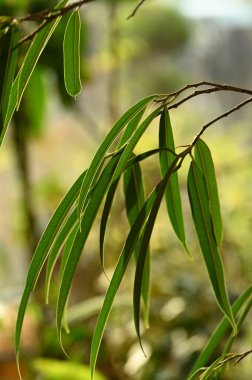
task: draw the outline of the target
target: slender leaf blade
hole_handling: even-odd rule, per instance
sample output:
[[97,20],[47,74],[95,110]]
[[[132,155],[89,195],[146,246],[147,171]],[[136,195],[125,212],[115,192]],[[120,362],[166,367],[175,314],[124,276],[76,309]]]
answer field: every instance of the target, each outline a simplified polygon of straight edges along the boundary
[[[53,33],[55,29],[62,17],[61,15],[48,23],[43,29],[39,31],[33,40],[28,51],[27,52],[22,65],[13,83],[10,98],[6,115],[4,122],[4,126],[0,136],[0,145],[1,145],[7,129],[10,122],[12,118],[14,112],[21,100],[26,87],[39,58]],[[55,7],[58,8],[66,6],[69,0],[64,0]]]
[[114,299],[128,264],[144,224],[152,206],[157,191],[159,187],[159,184],[149,196],[146,201],[139,214],[135,222],[130,231],[124,246],[121,253],[112,278],[107,292],[104,300],[102,308],[99,314],[95,329],[92,340],[90,360],[91,378],[93,379],[95,367],[100,346],[105,327],[109,316]]
[[[192,380],[196,372],[202,367],[206,365],[218,345],[222,340],[226,332],[230,327],[230,323],[228,319],[224,317],[215,330],[211,336],[209,340],[201,352],[198,358],[194,364],[188,376],[188,380]],[[234,316],[236,317],[242,308],[246,303],[251,302],[252,294],[252,286],[251,286],[243,292],[237,299],[232,306],[232,311]],[[238,328],[238,322],[237,325]]]
[[196,143],[194,153],[195,151],[195,160],[202,172],[205,179],[208,196],[209,201],[209,205],[212,217],[213,223],[213,227],[216,240],[218,246],[220,246],[222,241],[223,234],[222,227],[222,221],[218,191],[214,165],[212,158],[211,152],[207,145],[203,140],[199,139]]
[[234,333],[236,333],[236,327],[229,300],[227,293],[222,260],[217,247],[212,227],[212,221],[204,178],[196,162],[192,161],[190,165],[188,176],[188,191],[192,214],[195,227],[204,261],[209,275],[210,280],[217,302],[220,308],[227,317],[232,325]]
[[8,32],[1,37],[0,60],[0,70],[3,81],[0,82],[0,133],[1,135],[4,125],[4,121],[7,110],[8,105],[13,81],[15,74],[18,55],[18,50],[19,49],[15,48],[18,42],[19,34],[17,26],[11,26]]
[[83,181],[78,203],[78,208],[79,218],[81,215],[81,213],[86,203],[87,195],[94,181],[95,174],[102,164],[105,156],[108,150],[116,138],[126,125],[140,110],[148,105],[156,96],[148,96],[137,103],[130,108],[114,125],[110,131],[106,136],[102,143],[98,149],[90,165],[86,175]]
[[120,154],[113,156],[103,171],[94,188],[93,187],[92,195],[86,208],[82,219],[81,226],[76,235],[73,243],[71,251],[66,262],[62,276],[58,297],[56,312],[56,318],[58,338],[61,346],[63,348],[61,340],[61,329],[62,319],[66,303],[69,296],[72,280],[84,246],[88,237],[90,231],[99,208],[102,201],[110,184],[113,173],[120,157]]
[[[124,192],[125,196],[126,212],[130,227],[132,227],[145,201],[145,192],[141,169],[140,164],[136,162],[136,164],[128,168],[124,173]],[[147,255],[144,268],[142,285],[141,292],[141,296],[143,301],[144,311],[144,318],[145,324],[148,329],[149,325],[149,319],[150,297],[150,275],[151,269],[150,254],[150,250],[148,247],[147,251]],[[139,254],[141,247],[141,237],[138,242],[134,251],[135,255],[135,261],[137,262]]]
[[[172,225],[175,232],[178,238],[184,247],[189,257],[191,257],[188,249],[186,241],[184,224],[182,206],[180,190],[177,172],[174,172],[170,179],[169,183],[167,185],[165,195],[166,202],[168,214]],[[159,131],[159,144],[160,152],[159,157],[160,161],[160,165],[162,177],[164,177],[168,169],[171,164],[176,158],[174,141],[171,123],[168,110],[164,109],[161,116],[160,120]],[[162,148],[167,148],[167,150],[162,150]]]
[[80,42],[81,22],[80,17],[79,10],[75,10],[71,15],[68,21],[65,32],[64,37],[63,47],[64,57],[64,76],[65,86],[67,91],[71,96],[75,97],[79,94],[81,90],[80,67]]
[[80,175],[80,176],[72,186],[68,192],[65,196],[53,215],[46,228],[42,236],[33,256],[28,272],[26,282],[21,300],[19,307],[17,319],[16,324],[15,343],[17,362],[19,355],[19,349],[20,339],[24,316],[27,306],[30,295],[34,287],[39,274],[42,268],[47,257],[48,253],[52,246],[56,236],[61,227],[64,222],[78,195],[85,172]]

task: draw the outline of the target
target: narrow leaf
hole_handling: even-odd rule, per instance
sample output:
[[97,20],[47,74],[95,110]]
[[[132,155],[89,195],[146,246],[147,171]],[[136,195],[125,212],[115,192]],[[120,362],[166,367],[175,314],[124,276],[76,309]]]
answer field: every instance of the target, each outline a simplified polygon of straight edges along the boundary
[[202,172],[205,179],[210,209],[212,217],[213,223],[213,227],[216,240],[218,246],[221,246],[223,232],[222,231],[222,222],[220,206],[217,184],[214,166],[212,158],[211,153],[207,145],[203,140],[199,139],[195,146],[195,160]]
[[[177,172],[174,172],[167,186],[165,194],[166,203],[169,217],[174,230],[178,238],[184,247],[189,257],[191,257],[186,243],[183,215],[181,199],[178,177]],[[160,120],[159,131],[159,149],[167,148],[167,151],[161,150],[159,155],[161,171],[162,177],[164,177],[168,169],[171,164],[176,158],[174,141],[172,129],[169,114],[167,109],[164,109],[161,116]]]
[[86,204],[87,195],[94,181],[95,174],[102,164],[105,156],[108,150],[118,135],[123,129],[126,125],[140,110],[148,105],[156,96],[148,96],[137,103],[128,110],[114,125],[110,131],[106,136],[104,140],[97,151],[90,165],[86,175],[83,181],[78,203],[78,212],[80,217],[82,211]]
[[[205,366],[213,354],[215,350],[222,340],[226,332],[230,327],[230,323],[228,319],[224,317],[211,336],[209,340],[201,352],[200,355],[196,361],[188,376],[188,380],[192,380],[194,378],[195,374],[201,367]],[[251,286],[243,292],[237,299],[232,306],[232,311],[235,318],[246,303],[251,302],[252,296],[252,288]],[[237,322],[237,327],[239,327],[238,324]]]
[[64,39],[63,47],[64,57],[64,74],[65,86],[67,91],[71,96],[75,97],[79,94],[81,90],[80,67],[80,40],[81,22],[80,17],[79,10],[75,10],[71,15],[68,21],[65,32]]
[[134,314],[134,319],[136,332],[139,340],[140,345],[143,351],[140,333],[140,301],[144,270],[145,266],[146,258],[151,237],[154,226],[161,203],[163,196],[164,196],[167,185],[169,182],[178,162],[179,158],[177,157],[172,163],[169,168],[165,176],[162,180],[159,187],[154,200],[152,208],[144,229],[143,234],[141,238],[141,245],[139,251],[137,262],[135,275],[133,296]]
[[[14,112],[21,100],[26,87],[39,58],[48,42],[55,29],[62,17],[61,15],[48,23],[43,29],[38,32],[32,42],[28,51],[27,52],[22,65],[13,83],[10,98],[6,115],[4,122],[4,126],[0,136],[0,145],[1,145],[5,134]],[[58,4],[55,8],[60,8],[66,6],[69,0],[64,0]]]
[[0,40],[1,43],[0,48],[0,71],[2,79],[0,82],[0,136],[4,126],[4,121],[8,106],[11,90],[12,85],[15,74],[16,67],[18,55],[18,49],[13,47],[17,46],[19,35],[17,26],[11,26],[7,33],[3,34]]
[[229,320],[233,328],[234,333],[236,333],[236,327],[229,301],[226,288],[222,260],[217,247],[212,227],[212,221],[207,194],[207,190],[204,178],[197,164],[192,160],[188,175],[188,190],[193,219],[200,245],[205,264],[207,269],[212,287],[218,304],[223,312]]
[[50,251],[47,262],[46,270],[45,289],[46,299],[46,303],[50,302],[49,301],[49,294],[52,274],[58,258],[60,254],[62,248],[65,242],[68,238],[71,233],[72,230],[76,224],[78,219],[77,217],[77,213],[76,209],[74,209],[61,229],[56,238]]
[[48,253],[52,246],[56,236],[61,227],[64,222],[78,195],[85,172],[76,180],[56,210],[48,224],[42,236],[33,256],[28,272],[25,286],[19,307],[16,325],[15,343],[17,360],[19,355],[19,347],[20,339],[24,316],[27,306],[30,295],[35,285],[36,281],[43,266],[47,257]]
[[102,308],[99,314],[92,340],[90,360],[91,374],[91,378],[93,379],[95,367],[100,346],[102,338],[105,328],[111,309],[114,299],[132,254],[144,224],[152,206],[157,191],[159,187],[159,184],[148,197],[135,222],[131,229],[121,253],[112,278],[107,292],[104,300]]
[[57,304],[56,314],[57,330],[59,342],[62,348],[63,348],[61,340],[61,330],[62,318],[70,290],[73,277],[82,252],[100,205],[110,184],[113,173],[120,157],[119,154],[111,158],[111,159],[103,171],[95,187],[93,188],[92,195],[86,208],[82,219],[81,226],[76,235],[72,247],[71,251],[66,262],[60,285]]
[[[126,211],[130,227],[132,227],[145,201],[145,193],[140,164],[138,163],[128,169],[124,173],[124,190],[126,207]],[[141,294],[143,302],[144,310],[144,318],[145,324],[148,329],[149,325],[149,318],[150,296],[150,250],[148,247],[147,254],[143,276],[143,281],[141,290]],[[141,249],[141,239],[139,239],[134,251],[135,255],[135,261],[137,262],[139,254],[139,250]]]

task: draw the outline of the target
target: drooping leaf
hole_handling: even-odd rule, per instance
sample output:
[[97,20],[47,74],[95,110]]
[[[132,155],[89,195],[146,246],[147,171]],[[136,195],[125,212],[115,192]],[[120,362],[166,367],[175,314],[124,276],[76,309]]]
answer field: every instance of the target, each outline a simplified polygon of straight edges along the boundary
[[[188,376],[188,380],[193,380],[196,373],[201,367],[205,366],[211,357],[214,352],[216,348],[222,340],[225,333],[230,327],[230,323],[228,319],[224,317],[211,336],[209,340],[201,352],[193,367],[190,372]],[[232,310],[234,317],[236,317],[244,305],[251,304],[252,296],[252,288],[251,286],[243,292],[234,303],[232,306]],[[237,328],[239,328],[239,324],[237,321]]]
[[101,203],[111,182],[111,179],[116,166],[120,158],[120,154],[114,155],[104,169],[92,191],[92,197],[90,197],[89,202],[85,210],[82,219],[81,226],[76,235],[63,272],[58,297],[56,313],[57,330],[59,342],[62,348],[63,348],[61,340],[61,330],[62,318],[67,300],[69,296],[71,285],[75,271],[85,244]]
[[76,224],[78,219],[77,217],[77,213],[76,209],[74,209],[67,219],[65,223],[61,228],[54,242],[49,254],[47,262],[46,270],[45,289],[46,299],[46,303],[50,302],[49,301],[49,294],[52,274],[56,263],[59,256],[62,248],[64,244],[68,238]]
[[211,153],[207,145],[203,140],[199,139],[195,146],[195,160],[202,172],[205,179],[208,196],[210,209],[212,217],[213,225],[214,232],[217,244],[219,247],[221,245],[223,232],[222,231],[222,222],[220,206],[217,184],[214,166],[212,158]]
[[229,300],[227,293],[222,261],[216,242],[212,226],[212,219],[209,204],[209,200],[207,194],[207,190],[204,178],[196,162],[192,161],[190,165],[188,176],[188,191],[194,224],[199,241],[201,250],[215,296],[220,308],[229,320],[233,328],[234,333],[236,333],[236,327]]
[[105,327],[109,316],[114,299],[132,254],[144,224],[152,206],[157,191],[160,185],[158,185],[149,196],[146,201],[137,218],[134,224],[131,229],[121,253],[112,278],[107,292],[104,300],[102,308],[99,314],[95,329],[92,340],[90,360],[91,378],[93,379],[95,367],[100,346]]
[[[140,211],[144,204],[145,200],[145,193],[144,186],[140,164],[138,163],[127,169],[124,173],[124,189],[126,209],[127,216],[129,223],[130,227],[132,227]],[[141,290],[141,294],[143,302],[144,310],[144,319],[146,327],[149,327],[149,318],[150,296],[150,274],[151,270],[150,265],[151,265],[150,258],[150,250],[148,247],[147,254],[144,269],[142,286]],[[135,261],[137,262],[141,245],[141,239],[139,239],[134,251],[135,255]]]
[[42,236],[33,256],[28,272],[25,286],[19,307],[16,325],[15,342],[16,353],[17,363],[19,359],[19,347],[20,339],[24,316],[27,306],[30,295],[36,283],[38,277],[47,257],[50,250],[57,235],[69,212],[77,198],[85,173],[85,171],[76,181],[66,195],[56,210],[48,224]]
[[63,52],[64,50],[64,74],[65,86],[67,91],[71,96],[75,97],[79,94],[81,90],[80,67],[80,40],[81,22],[80,17],[79,10],[75,10],[71,15],[68,21],[65,32],[64,37]]
[[[104,242],[107,224],[113,201],[120,177],[112,183],[107,195],[102,215],[100,226],[100,257],[103,269],[105,270],[104,265]],[[117,146],[117,150],[120,150],[127,142],[137,127],[145,111],[146,107],[145,107],[139,111],[133,119],[131,119],[126,127],[122,137],[118,145]]]
[[[6,115],[4,122],[4,126],[0,136],[0,145],[1,145],[5,134],[14,112],[21,100],[26,87],[39,58],[53,33],[55,29],[62,17],[63,16],[59,16],[51,21],[42,29],[37,33],[32,42],[27,52],[22,65],[13,83],[10,98]],[[62,0],[55,8],[60,8],[66,6],[69,0]]]
[[139,340],[140,345],[143,351],[140,333],[140,304],[141,292],[143,280],[143,276],[148,249],[152,233],[157,216],[161,203],[163,197],[165,193],[166,188],[179,160],[178,156],[172,163],[169,168],[165,176],[162,180],[158,189],[147,221],[142,234],[141,239],[141,244],[139,250],[137,261],[134,283],[133,297],[134,315],[134,319],[136,332]]
[[148,96],[137,103],[128,110],[114,125],[110,131],[106,136],[104,140],[97,151],[90,165],[82,185],[78,203],[78,208],[79,218],[81,215],[81,213],[86,204],[87,195],[91,188],[95,177],[95,174],[100,167],[108,150],[116,138],[126,125],[138,112],[149,104],[156,96]]
[[15,74],[18,55],[18,50],[19,49],[15,48],[18,42],[19,35],[17,26],[11,26],[7,32],[1,36],[0,43],[0,71],[2,80],[0,82],[0,136],[4,127],[4,121],[8,106],[11,90],[12,85]]
[[[176,171],[171,177],[166,188],[165,196],[168,213],[171,223],[176,234],[179,239],[184,247],[189,257],[191,257],[189,251],[187,247],[186,241],[182,207],[178,175]],[[174,141],[171,123],[168,110],[164,109],[161,116],[160,120],[159,131],[159,149],[166,148],[168,150],[160,150],[160,155],[159,153],[161,172],[163,178],[166,174],[168,169],[171,164],[176,158]]]

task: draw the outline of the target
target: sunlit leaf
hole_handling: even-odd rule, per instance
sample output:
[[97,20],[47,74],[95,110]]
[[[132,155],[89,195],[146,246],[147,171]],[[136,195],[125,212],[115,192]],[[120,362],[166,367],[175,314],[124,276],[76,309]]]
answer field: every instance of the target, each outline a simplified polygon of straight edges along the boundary
[[222,222],[218,192],[216,179],[214,166],[212,158],[211,153],[207,145],[203,140],[199,139],[195,146],[195,160],[202,172],[205,180],[208,196],[210,209],[212,217],[213,223],[214,232],[217,244],[219,246],[221,245],[223,232],[222,231]]
[[18,50],[19,49],[15,48],[18,42],[19,35],[17,26],[11,26],[7,32],[1,36],[0,43],[0,73],[2,79],[0,82],[0,134],[2,133],[4,126],[4,121],[8,106],[13,81],[15,74],[18,55]]
[[108,150],[116,138],[123,129],[127,124],[138,112],[149,104],[153,100],[155,96],[148,96],[137,103],[128,110],[114,125],[110,131],[106,136],[104,140],[98,149],[90,165],[86,175],[83,181],[78,203],[78,208],[79,218],[81,215],[81,213],[86,204],[87,195],[91,188],[95,177],[95,174],[100,167]]
[[[176,234],[179,239],[180,240],[189,256],[190,256],[187,246],[186,242],[182,208],[180,190],[179,186],[178,175],[176,171],[171,177],[166,189],[165,196],[168,213],[171,223]],[[164,109],[161,116],[160,120],[159,133],[159,147],[168,149],[167,151],[163,150],[160,151],[160,163],[162,178],[166,175],[168,169],[171,164],[176,158],[174,141],[171,123],[168,111]]]
[[[4,136],[12,117],[15,110],[21,100],[26,87],[39,58],[53,33],[55,29],[62,17],[63,16],[59,16],[51,21],[41,30],[37,33],[32,42],[27,52],[22,65],[13,83],[10,98],[6,115],[4,122],[4,126],[0,136],[0,146],[2,142],[4,137]],[[58,4],[56,8],[60,8],[66,6],[69,0],[64,0]]]
[[86,208],[82,219],[81,226],[76,235],[63,272],[58,297],[56,313],[57,331],[60,344],[63,349],[61,339],[61,330],[62,318],[64,311],[66,302],[68,298],[74,274],[82,252],[92,226],[101,203],[111,182],[111,179],[116,166],[120,158],[120,154],[119,154],[112,157],[100,176],[92,192],[92,195]]
[[19,359],[19,347],[20,339],[24,316],[27,306],[30,295],[36,283],[38,277],[47,257],[49,252],[58,233],[62,225],[67,217],[69,212],[77,198],[85,172],[76,180],[56,210],[48,224],[42,236],[34,254],[28,272],[25,286],[24,290],[19,307],[16,325],[15,344],[16,350],[17,362]]
[[130,259],[142,230],[144,224],[152,206],[155,198],[156,193],[159,187],[159,184],[148,197],[135,222],[131,229],[121,253],[112,278],[101,309],[93,336],[92,340],[90,360],[91,374],[91,378],[93,379],[95,367],[100,346],[105,327],[109,316],[114,299]]
[[71,15],[68,21],[65,32],[63,48],[64,52],[64,74],[65,86],[67,91],[71,96],[75,97],[79,94],[81,90],[80,67],[80,40],[81,22],[80,17],[79,10],[75,10]]
[[200,245],[205,264],[207,269],[212,287],[217,301],[223,313],[227,316],[233,328],[234,333],[236,333],[236,327],[227,293],[221,256],[220,256],[213,231],[212,224],[212,220],[207,193],[207,190],[204,178],[197,164],[192,160],[188,175],[188,190],[193,219]]
[[[126,209],[127,216],[129,223],[130,227],[132,227],[145,201],[145,193],[144,186],[141,169],[139,162],[126,170],[124,174],[124,189]],[[150,264],[151,266],[150,257],[150,250],[148,247],[144,270],[142,283],[141,294],[143,302],[144,310],[144,319],[146,327],[150,326],[149,325],[149,318],[150,296]],[[141,245],[141,239],[139,239],[134,251],[135,257],[136,262],[137,262]]]
[[[230,327],[230,323],[228,319],[224,317],[211,336],[209,340],[201,352],[193,367],[190,372],[188,376],[188,380],[193,380],[196,372],[202,367],[205,366],[211,357],[215,350],[222,340],[226,332]],[[232,306],[232,311],[235,318],[242,308],[246,305],[251,305],[252,297],[252,288],[251,286],[241,294],[237,299]],[[237,328],[239,328],[240,322],[239,324],[237,320]],[[243,315],[244,317],[244,312]]]

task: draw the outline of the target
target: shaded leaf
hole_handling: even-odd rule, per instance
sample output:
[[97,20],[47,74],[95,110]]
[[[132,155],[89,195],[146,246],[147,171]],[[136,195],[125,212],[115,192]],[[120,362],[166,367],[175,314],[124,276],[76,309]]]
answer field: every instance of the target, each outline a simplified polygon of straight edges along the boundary
[[105,327],[109,316],[114,299],[130,259],[133,251],[136,245],[144,224],[152,206],[157,191],[159,187],[159,184],[148,197],[135,222],[130,231],[124,246],[121,253],[112,278],[107,292],[104,300],[102,308],[99,314],[92,340],[90,360],[91,374],[91,378],[93,379],[95,367],[100,346]]
[[163,197],[168,183],[174,171],[179,160],[178,156],[172,163],[169,168],[166,174],[162,180],[158,189],[147,221],[141,238],[141,244],[138,255],[135,275],[133,295],[134,315],[134,319],[136,332],[139,340],[140,345],[143,351],[140,333],[140,301],[144,270],[146,258],[151,237],[153,229],[157,216],[161,203]]
[[[174,172],[169,181],[166,188],[165,196],[168,213],[171,223],[176,234],[179,239],[184,247],[190,257],[186,242],[184,225],[182,208],[180,190],[179,185],[178,176],[177,172]],[[169,114],[167,109],[164,109],[161,116],[160,120],[159,131],[159,149],[167,148],[167,151],[163,150],[160,151],[160,164],[162,177],[165,176],[169,167],[176,158],[174,141],[172,129]]]
[[[24,92],[27,85],[40,56],[59,22],[63,16],[59,16],[53,20],[48,23],[44,28],[37,33],[32,42],[27,52],[22,65],[13,83],[10,98],[6,115],[4,122],[4,126],[0,136],[0,146],[5,134],[14,112],[21,100]],[[66,6],[69,0],[62,0],[55,8],[60,8]]]
[[[128,168],[124,173],[124,189],[126,209],[127,216],[129,223],[130,227],[132,227],[140,211],[144,204],[145,200],[145,193],[140,164],[136,162],[136,164]],[[141,292],[144,308],[144,319],[146,327],[149,327],[149,318],[150,296],[150,250],[148,247],[147,255],[144,268],[142,285]],[[137,262],[139,254],[139,250],[141,249],[141,239],[139,239],[134,251],[135,255],[135,261]]]
[[222,260],[217,247],[212,227],[212,221],[207,194],[206,184],[205,183],[204,178],[197,164],[193,160],[190,165],[188,176],[188,191],[192,214],[195,227],[199,241],[202,253],[216,299],[221,309],[228,319],[233,327],[234,334],[236,331],[236,327],[233,315],[231,309],[227,293],[224,275]]
[[81,22],[80,17],[79,10],[75,10],[71,15],[68,21],[65,32],[64,37],[63,49],[64,53],[64,74],[65,86],[67,91],[71,96],[75,97],[79,94],[81,90],[80,67],[80,40]]
[[202,172],[205,180],[208,196],[209,201],[209,205],[212,217],[213,225],[214,232],[217,244],[219,247],[221,245],[223,233],[222,230],[222,222],[220,206],[217,184],[214,166],[212,158],[211,153],[207,145],[203,140],[199,139],[196,144],[194,149],[195,155],[195,160]]
[[0,134],[2,133],[4,126],[4,121],[8,106],[12,85],[15,74],[18,55],[18,48],[12,49],[17,45],[19,36],[18,29],[16,26],[11,26],[7,33],[3,34],[0,40],[0,71],[2,80],[0,82]]

